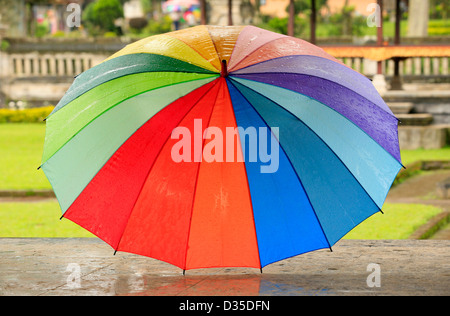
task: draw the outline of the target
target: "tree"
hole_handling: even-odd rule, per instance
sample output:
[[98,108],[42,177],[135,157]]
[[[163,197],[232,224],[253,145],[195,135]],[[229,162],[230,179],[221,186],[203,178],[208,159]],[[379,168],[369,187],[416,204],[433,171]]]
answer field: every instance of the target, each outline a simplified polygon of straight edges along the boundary
[[201,24],[203,25],[207,24],[206,15],[206,0],[200,0],[201,19]]
[[[302,12],[306,12],[310,15],[315,27],[315,17],[311,16],[312,9],[316,11],[320,10],[323,6],[327,4],[327,0],[290,0],[288,7],[285,9],[289,12],[288,27],[288,36],[294,36],[295,22],[295,17],[298,13]],[[315,40],[315,34],[311,34],[311,37],[314,43]]]
[[117,28],[115,25],[115,20],[119,18],[123,17],[123,10],[121,2],[118,0],[97,0],[97,1],[90,3],[86,8],[83,14],[83,20],[86,24],[91,34],[98,35],[96,34],[107,32],[117,32]]
[[294,36],[295,20],[295,11],[296,13],[295,6],[295,2],[294,0],[290,0],[290,2],[288,8],[289,11],[288,28],[287,34],[290,36]]
[[228,24],[229,26],[233,25],[232,12],[232,0],[228,0]]
[[[293,3],[294,1],[295,12],[298,13],[308,11],[310,11],[312,7],[312,0],[294,0]],[[315,3],[318,10],[327,4],[327,0],[315,0]]]

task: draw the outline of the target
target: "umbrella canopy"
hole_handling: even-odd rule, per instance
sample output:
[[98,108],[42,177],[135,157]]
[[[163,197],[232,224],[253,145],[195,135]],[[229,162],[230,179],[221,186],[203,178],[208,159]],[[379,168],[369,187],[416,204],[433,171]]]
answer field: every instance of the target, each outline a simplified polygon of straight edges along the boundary
[[129,45],[100,64],[79,75],[46,121],[46,136],[41,167],[52,185],[64,216],[88,230],[119,251],[131,252],[165,261],[184,269],[212,267],[263,267],[276,261],[318,249],[330,247],[358,224],[381,209],[392,182],[401,167],[397,130],[398,121],[367,78],[344,65],[317,47],[305,41],[250,26],[233,27],[200,26],[150,37]]

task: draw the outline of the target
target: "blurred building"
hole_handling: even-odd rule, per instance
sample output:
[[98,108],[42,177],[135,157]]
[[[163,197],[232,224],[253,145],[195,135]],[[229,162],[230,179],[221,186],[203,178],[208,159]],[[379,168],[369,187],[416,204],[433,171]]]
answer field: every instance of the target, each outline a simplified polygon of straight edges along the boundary
[[[288,14],[286,9],[289,4],[289,0],[260,0],[261,5],[260,9],[262,14],[279,17],[287,17]],[[374,10],[368,10],[369,5],[378,2],[375,0],[349,0],[347,5],[355,7],[355,13],[359,15],[366,16],[370,15]],[[339,12],[344,6],[347,0],[328,0],[326,4],[322,9],[321,14],[333,14]],[[384,0],[384,9],[388,11],[389,10],[395,10],[395,0]],[[405,6],[408,1],[406,0],[402,0]]]
[[67,5],[71,3],[76,3],[83,6],[90,2],[89,0],[4,0],[0,0],[0,23],[5,30],[3,35],[7,37],[23,37],[36,34],[36,32],[46,32],[53,35],[59,31],[68,31],[69,28],[65,22],[68,16],[71,12],[67,10]]
[[[360,14],[361,15],[366,16],[372,13],[374,11],[372,10],[367,10],[368,6],[372,3],[376,3],[376,0],[349,0],[348,3],[349,6],[354,6],[356,14]],[[345,4],[346,0],[328,0],[327,5],[331,14],[335,13],[340,11]],[[386,0],[383,1],[386,2]]]

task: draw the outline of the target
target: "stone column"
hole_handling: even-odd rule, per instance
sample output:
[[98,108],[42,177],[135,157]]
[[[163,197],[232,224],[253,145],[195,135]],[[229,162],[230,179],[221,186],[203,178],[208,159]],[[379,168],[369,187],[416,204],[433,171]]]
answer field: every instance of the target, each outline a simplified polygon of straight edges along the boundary
[[429,9],[429,0],[409,0],[409,9],[408,32],[408,37],[424,37],[428,36],[428,31]]
[[[387,85],[383,71],[383,65],[382,61],[378,61],[377,64],[377,72],[374,76],[372,82],[375,87],[380,94],[384,94],[387,90]],[[377,3],[380,8],[380,12],[381,16],[380,20],[380,24],[377,28],[377,46],[383,46],[384,39],[383,34],[383,21],[382,17],[383,9],[383,0],[377,0]]]

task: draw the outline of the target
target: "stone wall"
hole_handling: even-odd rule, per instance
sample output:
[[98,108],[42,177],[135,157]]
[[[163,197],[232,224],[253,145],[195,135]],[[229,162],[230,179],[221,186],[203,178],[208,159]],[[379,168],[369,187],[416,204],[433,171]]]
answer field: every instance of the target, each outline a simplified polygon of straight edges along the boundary
[[401,149],[412,150],[421,148],[426,149],[438,149],[444,147],[450,138],[450,125],[432,125],[430,126],[415,126],[399,127],[398,132],[400,147]]
[[103,61],[109,55],[101,53],[56,52],[52,53],[48,52],[31,51],[22,53],[10,53],[0,52],[0,93],[3,97],[0,96],[0,107],[14,107],[16,102],[20,101],[28,106],[38,106],[52,104],[56,104],[61,98],[70,86],[73,81],[75,76]]

